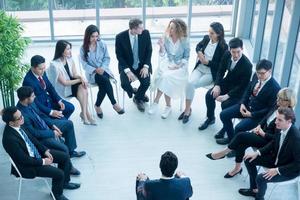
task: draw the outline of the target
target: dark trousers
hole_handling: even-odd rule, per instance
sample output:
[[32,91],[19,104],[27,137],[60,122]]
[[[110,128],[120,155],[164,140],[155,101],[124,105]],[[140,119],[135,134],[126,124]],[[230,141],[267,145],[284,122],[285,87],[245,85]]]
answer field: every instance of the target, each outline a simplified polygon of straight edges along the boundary
[[236,134],[231,141],[228,146],[229,149],[234,150],[235,150],[236,154],[235,160],[237,163],[241,163],[243,161],[244,153],[245,155],[245,150],[249,147],[253,147],[260,148],[264,146],[268,143],[268,140],[258,135],[257,135],[253,132],[240,132]]
[[[72,114],[74,112],[75,108],[73,104],[67,101],[63,100],[62,99],[63,104],[64,102],[65,108],[62,112],[62,113],[66,119],[70,119],[69,118]],[[59,104],[54,103],[51,105],[53,109],[58,110],[60,110],[60,108]]]
[[[213,119],[215,118],[215,114],[214,113],[216,105],[215,99],[211,93],[211,92],[213,88],[210,88],[206,94],[205,99],[207,110],[207,118],[212,120]],[[221,103],[221,106],[222,110],[227,108],[237,103],[240,100],[237,98],[230,98],[225,101]],[[219,95],[223,95],[227,93],[227,91],[221,89],[221,94]]]
[[262,157],[260,156],[251,162],[248,161],[250,160],[246,160],[245,163],[249,176],[250,180],[250,189],[258,189],[258,193],[256,194],[256,198],[260,200],[264,200],[264,196],[267,188],[267,183],[270,182],[280,182],[289,180],[294,178],[298,175],[287,177],[282,175],[278,175],[274,176],[271,180],[264,179],[263,174],[256,175],[258,174],[256,166],[261,166],[269,168],[276,168],[275,164],[275,158],[271,157],[264,156]]
[[110,80],[110,76],[105,71],[103,75],[95,74],[95,81],[98,86],[99,90],[98,89],[97,99],[95,104],[98,108],[102,103],[103,99],[104,99],[105,95],[107,95],[112,105],[116,104],[116,101],[114,97],[113,89]]
[[[140,85],[135,95],[135,98],[138,100],[143,100],[146,92],[150,85],[150,76],[143,78],[141,77],[140,72],[141,68],[136,69],[138,70],[132,70],[132,71],[139,81],[140,83]],[[131,85],[127,76],[123,70],[120,74],[121,86],[127,93],[130,98],[131,98],[134,93],[133,87]]]
[[66,153],[69,155],[69,150],[67,146],[65,145],[63,140],[62,139],[50,138],[47,138],[39,140],[41,143],[50,149],[52,149],[65,152]]
[[[223,124],[223,130],[227,132],[227,135],[230,140],[231,140],[236,133],[250,130],[253,128],[255,128],[261,120],[261,118],[244,118],[243,117],[241,113],[240,112],[240,104],[236,104],[223,110],[220,114],[220,118]],[[243,118],[238,124],[233,128],[232,118]]]
[[77,144],[75,134],[73,122],[64,118],[60,118],[62,119],[53,119],[52,123],[58,127],[61,131],[63,133],[62,136],[64,138],[64,142],[67,147],[68,147],[69,153],[71,153],[77,148]]
[[70,180],[70,160],[69,155],[63,152],[55,150],[50,150],[51,155],[52,154],[53,158],[53,162],[58,164],[58,168],[54,167],[50,165],[37,167],[35,169],[37,178],[38,177],[47,177],[52,178],[52,191],[56,198],[63,194],[63,186],[64,184],[69,182]]

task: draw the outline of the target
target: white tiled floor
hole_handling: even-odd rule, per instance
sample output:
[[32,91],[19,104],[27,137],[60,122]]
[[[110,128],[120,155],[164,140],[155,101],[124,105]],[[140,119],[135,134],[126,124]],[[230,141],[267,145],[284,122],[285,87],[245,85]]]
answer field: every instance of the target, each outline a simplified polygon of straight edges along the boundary
[[[152,178],[158,178],[160,174],[159,166],[160,155],[169,149],[178,155],[179,161],[179,169],[185,172],[191,179],[194,192],[192,200],[234,200],[244,200],[249,199],[239,195],[237,191],[240,187],[248,187],[248,180],[245,181],[246,172],[231,179],[224,179],[223,175],[233,166],[234,159],[227,159],[216,161],[212,161],[206,158],[205,154],[224,147],[215,143],[213,136],[222,126],[218,118],[216,124],[201,132],[196,128],[205,118],[206,111],[204,97],[206,89],[198,89],[193,105],[193,113],[188,124],[184,125],[177,120],[179,113],[179,100],[174,101],[172,115],[164,121],[158,114],[150,117],[147,113],[140,113],[136,108],[131,99],[125,98],[125,115],[119,115],[113,111],[107,97],[103,103],[104,119],[97,119],[98,123],[96,127],[83,125],[79,117],[79,103],[74,99],[70,100],[77,108],[71,118],[75,125],[78,149],[87,151],[87,157],[73,160],[74,165],[82,172],[81,176],[77,178],[72,178],[72,181],[82,183],[82,187],[78,190],[64,192],[67,197],[76,200],[135,200],[134,186],[136,173],[144,171]],[[0,174],[2,186],[0,188],[0,199],[7,200],[16,199],[18,183],[9,173],[10,167],[2,146],[0,144]],[[23,199],[50,199],[49,193],[40,182],[31,181],[23,185]],[[49,45],[39,44],[31,47],[25,56],[30,57],[38,52],[49,60],[54,52],[53,44]],[[110,52],[112,59],[112,67],[115,72],[117,67],[112,44],[109,44]],[[191,57],[191,70],[193,67],[195,41],[192,46]],[[78,53],[78,44],[74,44],[73,56]],[[164,104],[161,100],[160,105],[162,110]],[[218,104],[216,113],[219,113],[220,108]],[[93,93],[96,94],[97,88],[93,88]],[[155,48],[153,60],[157,54]],[[0,127],[3,128],[3,122]],[[155,69],[155,61],[153,61]]]

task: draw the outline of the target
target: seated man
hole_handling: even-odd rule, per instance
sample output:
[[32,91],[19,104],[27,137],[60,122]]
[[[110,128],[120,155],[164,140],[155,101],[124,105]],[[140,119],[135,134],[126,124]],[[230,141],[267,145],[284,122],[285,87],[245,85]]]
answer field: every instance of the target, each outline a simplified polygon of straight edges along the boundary
[[[56,119],[48,117],[45,113],[41,112],[34,102],[35,96],[32,87],[23,86],[17,90],[17,93],[19,100],[17,104],[18,109],[21,111],[24,117],[24,128],[35,136],[41,143],[49,148],[63,151],[67,153],[72,157],[80,157],[86,154],[84,151],[79,152],[75,151],[77,146],[73,123],[71,121],[64,118]],[[58,141],[63,137],[64,139],[64,143]]]
[[227,108],[239,102],[250,80],[252,72],[252,65],[248,58],[243,54],[243,41],[238,38],[232,38],[229,43],[230,51],[224,53],[223,57],[220,64],[217,74],[214,87],[209,90],[206,94],[205,100],[207,109],[207,118],[205,122],[197,129],[204,130],[210,125],[215,123],[215,115],[214,113],[216,104],[215,101],[221,102],[222,109]]
[[[223,127],[221,131],[219,131],[216,142],[219,144],[228,144],[236,133],[244,131],[248,131],[256,127],[263,118],[276,104],[277,94],[280,89],[280,87],[276,80],[272,76],[272,64],[270,61],[263,59],[258,62],[256,66],[256,75],[254,75],[246,90],[240,103],[237,104],[223,110],[220,114],[220,118],[223,124]],[[233,130],[233,125],[232,120],[234,118],[243,118],[235,127]],[[228,138],[220,138],[226,131]]]
[[191,197],[193,193],[191,184],[189,178],[184,176],[182,172],[177,172],[174,178],[173,176],[175,171],[178,165],[178,160],[176,155],[169,151],[166,151],[161,157],[160,163],[160,167],[162,174],[162,178],[155,180],[150,180],[146,175],[142,173],[137,176],[136,187],[137,200],[187,200]]
[[64,100],[59,96],[50,82],[45,72],[46,65],[45,64],[45,58],[39,55],[36,55],[31,58],[31,68],[24,78],[23,82],[23,86],[27,86],[32,87],[36,96],[35,102],[38,107],[41,111],[54,118],[59,118],[64,117],[68,119],[74,111],[74,105]]
[[[274,135],[274,140],[270,141],[267,145],[259,149],[255,152],[244,156],[246,166],[249,174],[250,182],[250,189],[239,189],[239,193],[245,196],[253,196],[257,200],[264,200],[264,196],[266,191],[268,182],[280,182],[289,180],[299,176],[300,168],[300,131],[292,124],[295,120],[295,115],[294,111],[290,108],[279,108],[276,114],[276,128],[282,131]],[[256,166],[261,166],[269,168],[266,172],[257,175],[257,170]]]
[[[22,127],[24,122],[23,117],[20,111],[15,107],[8,107],[3,110],[2,118],[6,125],[4,129],[2,143],[4,148],[9,155],[15,163],[24,178],[47,177],[52,178],[52,191],[56,199],[57,200],[68,200],[63,194],[63,189],[76,189],[80,187],[80,184],[72,183],[70,181],[70,160],[69,156],[65,153],[61,151],[53,150],[48,149],[37,141],[30,133],[25,131]],[[12,166],[11,173],[18,177],[18,174]],[[52,163],[58,163],[58,168],[51,166]]]

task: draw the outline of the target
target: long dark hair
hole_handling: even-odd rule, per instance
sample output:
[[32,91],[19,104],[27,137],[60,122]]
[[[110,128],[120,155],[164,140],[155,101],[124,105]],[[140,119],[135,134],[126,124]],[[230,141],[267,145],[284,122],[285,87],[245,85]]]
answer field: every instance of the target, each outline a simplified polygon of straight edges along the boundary
[[58,41],[57,41],[56,45],[55,52],[53,60],[55,60],[59,58],[63,57],[63,54],[68,44],[69,46],[70,44],[70,48],[72,48],[72,44],[69,42],[65,40],[60,40]]
[[218,36],[218,41],[221,47],[224,48],[225,48],[226,40],[225,42],[224,35],[224,29],[222,24],[218,22],[214,22],[210,24],[210,26],[213,30]]
[[98,34],[100,34],[99,31],[100,30],[96,27],[98,26],[93,25],[89,25],[86,29],[85,31],[83,43],[84,57],[86,60],[87,58],[87,57],[89,50],[90,39],[91,35],[95,32],[98,32]]

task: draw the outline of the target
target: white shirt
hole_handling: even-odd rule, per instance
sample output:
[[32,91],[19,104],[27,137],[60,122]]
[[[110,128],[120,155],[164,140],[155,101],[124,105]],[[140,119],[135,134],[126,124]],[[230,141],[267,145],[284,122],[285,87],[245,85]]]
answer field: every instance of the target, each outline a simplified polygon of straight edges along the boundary
[[232,71],[235,67],[238,61],[241,59],[242,55],[236,60],[235,62],[231,56],[231,60],[232,62],[231,65],[230,70]]
[[[207,60],[210,61],[211,61],[214,55],[216,48],[218,44],[218,42],[214,43],[213,44],[211,40],[210,40],[206,47],[204,51],[204,55]],[[197,67],[200,72],[207,74],[211,74],[211,70],[208,66],[201,64],[199,64],[199,67]]]
[[[258,94],[266,83],[270,80],[272,76],[270,75],[266,80],[262,81],[261,82],[261,86],[256,95],[258,95]],[[254,88],[258,86],[256,84]],[[259,82],[256,83],[259,84]],[[258,79],[258,81],[259,81],[259,80]]]
[[17,127],[9,126],[16,130],[24,141],[26,145],[28,152],[30,156],[31,157],[35,157],[34,154],[33,150],[31,148],[27,142],[26,143],[25,139],[19,129],[21,128],[19,127]]

